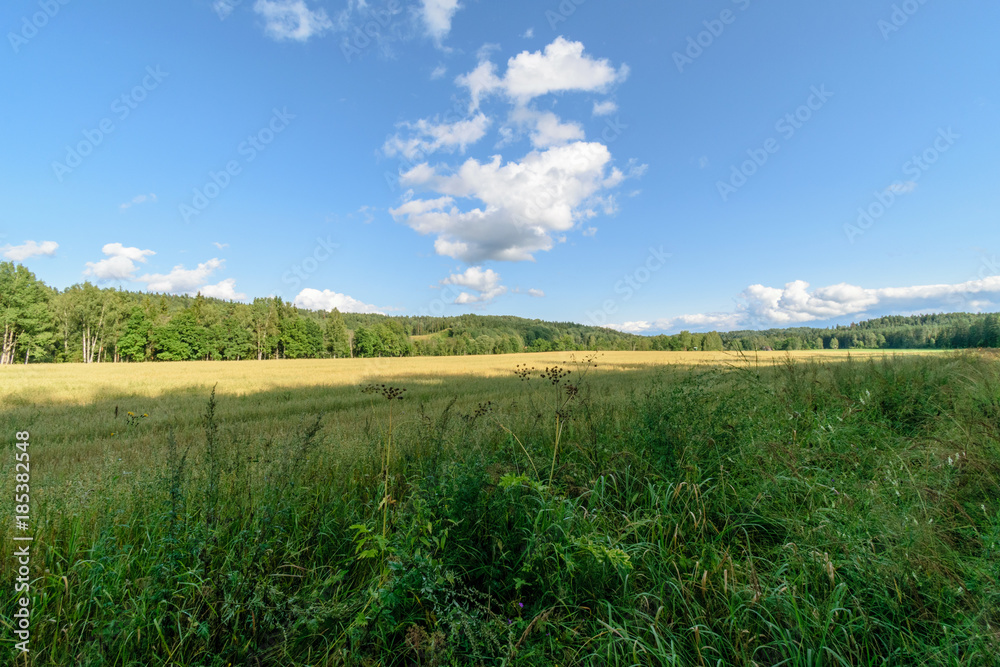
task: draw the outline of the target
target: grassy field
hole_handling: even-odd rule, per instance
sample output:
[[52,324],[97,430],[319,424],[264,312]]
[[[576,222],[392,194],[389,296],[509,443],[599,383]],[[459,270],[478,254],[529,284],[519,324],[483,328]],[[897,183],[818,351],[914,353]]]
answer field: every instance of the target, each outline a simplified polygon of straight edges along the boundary
[[[14,649],[17,562],[7,557],[0,566],[0,659],[40,665],[889,665],[1000,665],[1000,372],[995,358],[985,354],[895,354],[822,351],[744,356],[726,353],[574,353],[402,359],[21,366],[0,368],[0,424],[5,434],[0,474],[14,497],[14,432],[31,431],[32,579],[31,663]],[[0,539],[12,550],[14,503],[0,504]]]

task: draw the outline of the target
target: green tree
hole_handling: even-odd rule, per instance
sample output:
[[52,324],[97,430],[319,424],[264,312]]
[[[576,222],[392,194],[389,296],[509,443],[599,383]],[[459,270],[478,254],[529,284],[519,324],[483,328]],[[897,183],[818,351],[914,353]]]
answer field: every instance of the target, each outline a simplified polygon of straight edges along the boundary
[[49,307],[50,290],[22,265],[4,261],[0,266],[0,317],[3,321],[4,331],[0,355],[0,364],[12,364],[23,355],[24,363],[28,363],[31,355],[44,356],[50,351],[55,340],[52,312]]
[[348,357],[352,356],[348,331],[343,316],[338,309],[335,308],[327,314],[325,321],[325,347],[327,354],[335,358]]
[[721,337],[717,331],[711,331],[704,337],[703,348],[706,351],[721,351],[725,348]]
[[144,361],[147,357],[149,345],[149,336],[153,325],[146,313],[141,307],[134,307],[127,321],[124,332],[118,341],[117,347],[121,356],[130,361]]

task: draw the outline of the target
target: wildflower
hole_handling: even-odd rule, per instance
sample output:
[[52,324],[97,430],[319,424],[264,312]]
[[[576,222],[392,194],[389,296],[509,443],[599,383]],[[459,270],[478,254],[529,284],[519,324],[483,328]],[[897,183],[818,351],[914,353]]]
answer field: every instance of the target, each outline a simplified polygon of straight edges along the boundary
[[148,413],[144,413],[142,416],[143,418],[144,416],[144,418],[149,416]]
[[130,411],[126,413],[128,414],[126,415],[131,416],[135,416],[135,413],[131,411]]

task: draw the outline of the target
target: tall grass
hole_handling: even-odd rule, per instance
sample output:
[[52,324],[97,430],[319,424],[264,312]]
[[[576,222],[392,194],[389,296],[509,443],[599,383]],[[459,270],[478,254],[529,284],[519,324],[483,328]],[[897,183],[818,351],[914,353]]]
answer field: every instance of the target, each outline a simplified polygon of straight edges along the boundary
[[[757,366],[753,360],[681,370],[595,370],[580,380],[588,363],[486,380],[453,378],[433,395],[415,379],[407,394],[323,389],[315,415],[290,416],[275,430],[254,421],[261,406],[300,400],[282,389],[251,397],[203,395],[199,437],[152,429],[199,422],[192,413],[141,419],[81,474],[61,463],[58,488],[43,487],[34,541],[33,665],[969,665],[1000,665],[1000,375],[996,359],[970,354]],[[0,572],[4,658],[13,663],[14,569],[8,559]],[[127,442],[143,446],[141,467],[113,460]]]

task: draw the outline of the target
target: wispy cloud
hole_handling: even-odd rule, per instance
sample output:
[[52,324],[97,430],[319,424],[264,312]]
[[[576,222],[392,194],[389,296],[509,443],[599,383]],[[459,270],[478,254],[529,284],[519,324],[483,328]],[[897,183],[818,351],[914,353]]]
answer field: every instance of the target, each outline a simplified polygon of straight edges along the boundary
[[890,185],[885,191],[898,195],[909,194],[915,191],[917,187],[917,183],[913,181],[907,181],[903,182],[896,182]]
[[608,100],[599,102],[595,102],[593,108],[593,116],[604,116],[613,114],[618,111],[618,106],[614,101]]
[[265,33],[273,39],[280,41],[291,40],[304,42],[333,28],[333,23],[323,8],[311,10],[304,0],[257,0],[254,6],[254,11],[265,20]]
[[403,122],[396,126],[408,131],[409,136],[405,138],[398,133],[388,138],[382,148],[383,154],[389,157],[402,156],[409,160],[422,159],[427,155],[440,151],[452,152],[456,150],[464,153],[468,146],[477,142],[484,136],[491,120],[484,114],[480,113],[469,118],[456,121],[451,123],[434,120],[422,119],[415,122]]
[[136,205],[148,202],[157,202],[157,197],[155,193],[150,193],[148,194],[141,194],[133,197],[130,201],[120,204],[119,209],[124,210]]

